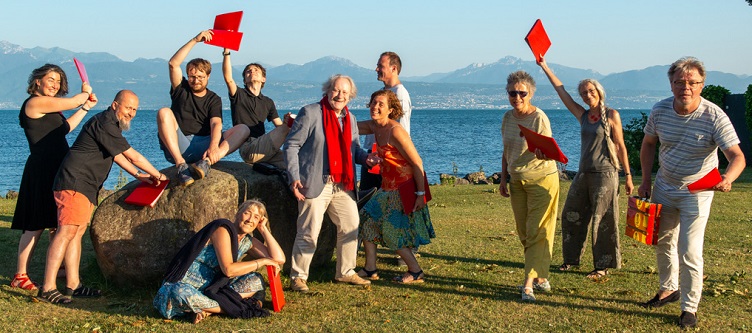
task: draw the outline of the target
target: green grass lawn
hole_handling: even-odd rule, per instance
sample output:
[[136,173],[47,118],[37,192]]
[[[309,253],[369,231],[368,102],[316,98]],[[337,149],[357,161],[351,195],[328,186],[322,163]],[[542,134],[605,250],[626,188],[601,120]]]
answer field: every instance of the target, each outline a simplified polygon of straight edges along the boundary
[[[15,270],[18,232],[9,228],[15,200],[0,200],[0,250],[7,254],[0,259],[0,306],[7,314],[0,317],[0,326],[11,332],[175,332],[287,332],[291,331],[362,332],[495,331],[632,332],[679,331],[676,321],[681,311],[678,302],[653,310],[637,306],[653,296],[658,287],[654,250],[623,236],[626,196],[620,201],[623,266],[596,283],[584,277],[592,268],[592,256],[588,246],[579,270],[560,272],[555,267],[561,263],[560,233],[557,233],[551,274],[552,294],[536,294],[539,301],[533,304],[521,303],[518,289],[523,277],[522,248],[516,234],[509,200],[500,196],[496,186],[463,186],[433,186],[430,207],[437,237],[432,244],[422,247],[420,261],[427,276],[424,284],[402,286],[391,282],[391,277],[402,272],[392,252],[380,251],[378,267],[383,279],[366,288],[332,283],[334,265],[313,272],[309,285],[314,292],[307,294],[286,292],[287,306],[279,313],[263,319],[243,320],[212,316],[196,326],[179,319],[165,321],[150,304],[157,289],[127,290],[108,284],[99,273],[89,238],[85,236],[82,272],[84,281],[102,288],[106,295],[98,300],[76,299],[70,306],[58,306],[32,301],[31,293],[7,286]],[[731,192],[716,194],[706,235],[704,291],[698,314],[701,330],[727,332],[752,331],[752,256],[752,171],[747,170]],[[46,236],[33,260],[30,275],[35,279],[42,280]],[[562,181],[560,210],[570,183]],[[288,277],[282,277],[286,287],[289,283]],[[362,252],[358,264],[363,264]]]

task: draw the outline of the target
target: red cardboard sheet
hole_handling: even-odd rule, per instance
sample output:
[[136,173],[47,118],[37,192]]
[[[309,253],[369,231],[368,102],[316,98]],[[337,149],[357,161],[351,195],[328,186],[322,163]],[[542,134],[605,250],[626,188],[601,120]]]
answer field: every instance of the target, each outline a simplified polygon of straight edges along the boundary
[[712,189],[716,185],[722,181],[722,177],[720,173],[716,167],[706,175],[700,179],[687,186],[690,193],[695,193]]
[[560,148],[554,139],[535,132],[523,126],[518,125],[521,130],[523,135],[525,138],[528,145],[528,150],[534,153],[536,149],[540,149],[545,155],[547,157],[567,165],[568,159],[560,149]]
[[83,84],[83,82],[89,82],[88,76],[85,68],[83,64],[75,58],[73,58],[74,62],[79,74]]
[[243,34],[242,32],[238,32],[243,13],[241,10],[237,12],[234,12],[217,15],[214,23],[212,40],[205,42],[206,44],[213,45],[238,51],[239,49]]
[[544,28],[540,19],[537,19],[533,26],[527,35],[526,34],[525,40],[528,44],[532,51],[536,59],[536,61],[541,62],[541,56],[545,55],[545,54],[551,45],[551,42]]
[[272,266],[267,265],[267,275],[269,283],[270,290],[272,298],[273,310],[279,313],[286,303],[284,297],[281,280],[280,278],[280,274],[274,274],[275,268]]
[[140,182],[130,195],[123,201],[128,204],[143,206],[148,206],[153,208],[169,183],[169,180],[164,180],[158,185],[149,184],[145,182]]
[[[399,185],[398,189],[403,206],[403,210],[406,214],[410,214],[415,205],[417,198],[415,181],[411,178],[410,180],[406,181]],[[427,179],[424,172],[424,186],[425,190],[424,201],[426,203],[432,199]]]

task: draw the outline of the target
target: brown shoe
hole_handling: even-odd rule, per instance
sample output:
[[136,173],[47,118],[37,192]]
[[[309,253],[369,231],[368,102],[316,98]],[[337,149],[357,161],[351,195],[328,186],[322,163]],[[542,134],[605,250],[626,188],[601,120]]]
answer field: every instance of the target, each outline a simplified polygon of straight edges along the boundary
[[310,290],[309,289],[306,283],[306,280],[301,278],[293,278],[292,277],[290,286],[291,290],[299,292],[307,292]]
[[348,283],[352,285],[370,285],[371,281],[363,279],[357,274],[353,274],[345,277],[335,278],[336,281],[340,283]]

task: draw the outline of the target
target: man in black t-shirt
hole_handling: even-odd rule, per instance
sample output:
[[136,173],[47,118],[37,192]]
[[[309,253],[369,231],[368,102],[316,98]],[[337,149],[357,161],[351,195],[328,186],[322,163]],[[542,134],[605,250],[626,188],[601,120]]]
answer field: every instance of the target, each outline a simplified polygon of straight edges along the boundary
[[247,126],[235,126],[222,133],[222,110],[221,99],[206,87],[211,73],[211,63],[201,58],[192,59],[186,66],[187,79],[182,75],[181,65],[195,44],[212,39],[213,34],[212,30],[206,30],[191,39],[174,54],[168,63],[171,86],[170,92],[172,101],[171,108],[163,108],[158,111],[158,129],[161,147],[167,160],[176,165],[181,185],[187,186],[193,183],[191,169],[199,180],[208,174],[210,166],[237,149],[246,139],[250,132]]
[[[245,124],[250,130],[250,135],[247,141],[241,145],[239,153],[245,162],[251,164],[258,162],[268,162],[281,169],[285,169],[284,157],[280,149],[283,144],[292,124],[291,113],[286,113],[284,123],[279,117],[273,100],[260,92],[266,81],[266,70],[262,65],[255,63],[248,64],[243,71],[243,81],[245,88],[238,86],[232,78],[232,69],[229,49],[223,49],[223,73],[230,99],[233,125]],[[271,122],[277,127],[268,133],[265,133],[264,120]]]
[[[152,183],[164,181],[168,179],[151,165],[140,153],[133,149],[122,135],[122,131],[130,129],[130,122],[136,114],[139,101],[137,96],[131,90],[121,90],[108,109],[94,116],[86,122],[59,168],[53,187],[55,199],[58,207],[58,226],[55,236],[49,246],[46,263],[44,284],[39,290],[37,299],[53,303],[70,303],[70,297],[89,297],[102,295],[99,290],[82,286],[78,272],[81,249],[81,240],[98,199],[98,193],[109,173],[113,162],[140,181]],[[66,289],[62,295],[57,289],[56,279],[59,268],[64,259],[66,268]]]

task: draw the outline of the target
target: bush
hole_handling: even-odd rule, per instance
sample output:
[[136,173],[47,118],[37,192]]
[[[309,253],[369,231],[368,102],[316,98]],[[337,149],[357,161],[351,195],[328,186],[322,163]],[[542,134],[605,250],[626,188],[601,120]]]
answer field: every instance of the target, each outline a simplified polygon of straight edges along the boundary
[[727,96],[731,93],[729,90],[721,86],[709,85],[704,87],[701,93],[701,96],[706,99],[720,107],[724,110],[726,109],[726,105],[725,101]]
[[[625,127],[623,131],[625,145],[627,149],[630,168],[633,174],[641,174],[640,153],[643,137],[644,139],[644,134],[643,130],[647,122],[648,114],[641,112],[641,117],[632,119]],[[657,153],[660,143],[657,143],[652,172],[656,172],[658,168],[658,162]]]
[[745,107],[746,111],[745,113],[745,117],[747,124],[749,130],[752,131],[752,84],[750,85],[749,85],[745,93]]

